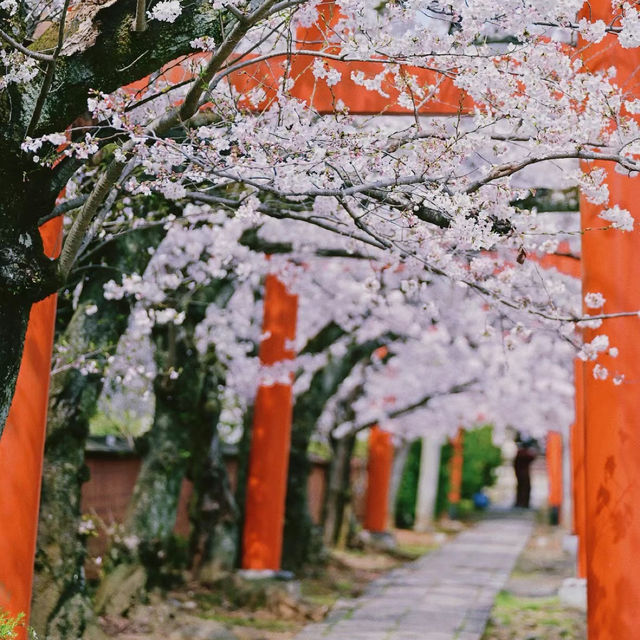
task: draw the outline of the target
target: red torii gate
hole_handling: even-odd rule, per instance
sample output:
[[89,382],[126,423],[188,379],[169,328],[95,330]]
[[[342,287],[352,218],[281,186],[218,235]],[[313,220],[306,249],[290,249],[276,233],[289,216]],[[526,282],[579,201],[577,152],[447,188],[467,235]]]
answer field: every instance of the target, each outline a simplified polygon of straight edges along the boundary
[[[612,372],[608,380],[596,380],[593,374],[594,362],[584,363],[582,381],[584,392],[584,464],[586,471],[586,554],[589,640],[630,640],[638,638],[640,591],[640,576],[634,568],[640,545],[640,413],[638,409],[640,376],[640,318],[633,316],[605,320],[600,330],[585,329],[585,340],[591,340],[597,333],[606,333],[620,353],[619,357],[605,356],[603,364]],[[605,312],[633,311],[640,308],[640,290],[636,284],[640,276],[640,230],[637,224],[632,232],[604,232],[598,215],[603,208],[581,200],[583,237],[582,242],[583,293],[601,292],[606,300],[603,308]],[[637,73],[640,66],[640,48],[623,49],[614,35],[609,34],[598,44],[589,46],[585,63],[593,72],[615,66],[617,83],[627,90],[630,98],[640,98],[640,85]],[[620,174],[610,164],[594,163],[589,166],[605,168],[612,202],[640,217],[637,180]],[[607,0],[598,0],[585,9],[589,18],[615,24],[618,14]],[[616,369],[624,372],[625,378],[620,385],[611,379]]]
[[[640,523],[632,508],[640,502],[640,484],[636,471],[640,462],[640,447],[631,444],[636,436],[627,426],[640,427],[633,384],[604,387],[595,385],[587,365],[584,383],[586,411],[586,458],[589,468],[586,497],[587,517],[592,532],[596,524],[599,536],[588,535],[589,583],[589,627],[592,640],[630,640],[635,637],[634,606],[640,599],[640,578],[628,574],[629,561],[640,546]],[[12,614],[29,611],[33,558],[37,520],[55,301],[54,297],[36,305],[32,311],[21,372],[7,428],[0,442],[0,460],[3,464],[4,489],[0,495],[0,606]],[[640,276],[640,270],[635,255],[637,240],[634,234],[606,236],[596,231],[585,234],[583,249],[585,291],[600,290],[616,310],[640,307],[640,295],[619,285],[628,275]],[[341,83],[331,88],[316,81],[305,53],[289,57],[293,74],[298,78],[293,95],[310,103],[320,113],[332,113],[338,98],[355,114],[413,114],[413,110],[389,105],[389,100],[352,82],[349,72],[355,67],[369,75],[381,72],[385,63],[326,61],[344,74]],[[263,447],[280,442],[280,460],[287,460],[291,422],[290,401],[277,385],[263,391],[265,405],[273,405],[283,421],[277,425],[258,410],[253,429],[265,426]],[[439,101],[419,110],[421,114],[454,115],[471,107],[471,101],[457,90],[449,78],[440,78],[433,72],[407,67],[407,72],[417,76],[420,83],[439,83]],[[282,61],[276,58],[259,62],[233,74],[232,83],[242,91],[262,86],[271,101],[283,72],[278,67]],[[628,371],[637,371],[640,360],[640,342],[632,338],[637,326],[635,317],[610,321],[608,331],[621,348],[621,360]],[[616,62],[624,77],[630,79],[640,60],[636,51],[623,51],[610,35],[596,48],[600,55],[590,58],[589,65],[595,69]],[[331,3],[321,5],[322,23],[298,32],[299,48],[318,49],[337,17]],[[295,304],[282,287],[274,296],[274,302],[289,311],[276,315],[271,331],[289,337],[295,324]],[[629,180],[609,169],[609,186],[617,202],[635,211]],[[250,510],[258,521],[274,515],[269,505],[285,502],[281,482],[267,500],[255,500]],[[611,17],[610,0],[597,0],[590,5],[594,16]],[[584,227],[599,226],[590,223],[600,209],[582,202]],[[59,239],[59,227],[43,230],[50,251]],[[254,482],[269,489],[269,478],[256,472]],[[398,90],[382,84],[393,100]],[[266,546],[278,546],[278,541],[271,537]],[[271,551],[272,558],[278,559],[280,553]],[[290,357],[283,351],[279,358]]]

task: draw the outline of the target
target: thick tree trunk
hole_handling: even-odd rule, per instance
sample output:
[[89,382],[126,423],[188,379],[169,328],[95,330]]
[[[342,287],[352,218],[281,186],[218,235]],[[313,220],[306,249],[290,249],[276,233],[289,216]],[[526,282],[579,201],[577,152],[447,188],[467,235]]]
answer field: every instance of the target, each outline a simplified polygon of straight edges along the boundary
[[[308,562],[312,562],[321,556],[322,548],[322,533],[313,523],[309,514],[307,494],[307,483],[310,470],[308,455],[308,446],[317,421],[326,403],[335,393],[357,363],[366,359],[384,342],[384,337],[358,345],[353,345],[344,357],[339,360],[330,362],[314,374],[310,388],[296,399],[293,414],[293,423],[288,475],[282,564],[285,569],[296,571]],[[327,335],[321,348],[335,341],[335,334]]]
[[0,301],[0,326],[2,326],[2,332],[0,336],[0,438],[8,415],[14,392],[22,355],[25,335],[31,306],[30,302],[15,300],[4,302]]
[[216,421],[213,426],[213,433],[208,448],[205,443],[201,450],[206,454],[204,460],[194,457],[192,464],[191,478],[194,484],[194,492],[190,507],[190,518],[192,528],[190,542],[190,563],[194,578],[204,582],[213,582],[219,574],[234,569],[237,552],[238,530],[238,509],[231,489],[223,456],[222,443],[218,434]]
[[[146,586],[163,583],[167,577],[167,570],[175,569],[176,561],[183,569],[186,558],[172,558],[175,524],[181,486],[187,474],[195,481],[196,500],[206,500],[206,492],[202,485],[208,480],[206,465],[213,462],[207,457],[216,430],[219,411],[218,387],[222,375],[213,350],[201,357],[195,346],[194,330],[203,317],[208,303],[225,304],[233,290],[229,283],[218,281],[198,294],[198,299],[187,305],[186,318],[182,325],[156,326],[153,332],[155,353],[158,371],[154,386],[156,400],[154,421],[151,429],[141,443],[145,450],[142,467],[138,477],[124,526],[123,544],[115,546],[116,560],[99,589],[97,610],[109,610],[109,597],[119,592],[119,581],[128,579],[142,567],[144,571]],[[128,599],[120,597],[118,606],[126,606]],[[218,467],[208,472],[218,473]]]
[[[81,637],[91,614],[84,577],[85,544],[79,533],[81,485],[88,478],[84,460],[84,451],[90,416],[94,412],[101,385],[99,375],[84,376],[75,368],[53,377],[51,385],[46,447],[47,453],[43,470],[42,491],[33,593],[31,624],[40,636],[53,640],[71,637]],[[67,330],[73,352],[80,354],[89,349],[94,333],[88,326],[89,316],[85,315],[86,304],[81,304]]]
[[126,534],[137,541],[136,557],[153,575],[173,535],[181,486],[186,474],[192,449],[191,442],[194,422],[199,420],[205,374],[192,340],[192,326],[180,326],[168,325],[154,329],[156,354],[159,370],[154,385],[156,403],[153,426],[145,438],[146,450],[125,523]]
[[110,550],[106,573],[96,593],[95,606],[97,613],[121,615],[135,602],[146,588],[164,584],[175,559],[171,556],[174,529],[181,487],[186,474],[190,452],[190,426],[198,417],[204,376],[192,341],[192,327],[171,325],[157,326],[153,332],[158,373],[154,382],[155,400],[155,413],[152,427],[139,444],[144,448],[143,460],[120,538],[114,542]]
[[323,526],[323,540],[325,545],[331,546],[337,543],[343,528],[345,509],[346,505],[350,503],[352,495],[350,489],[350,464],[355,442],[355,435],[349,435],[339,439],[332,439],[332,454],[325,508],[325,516]]
[[[84,455],[90,420],[95,412],[102,385],[102,376],[97,373],[84,375],[74,366],[52,376],[48,417],[33,595],[31,624],[39,636],[51,640],[81,637],[84,628],[93,618],[84,579],[85,542],[79,534],[81,486],[88,478]],[[99,352],[96,358],[101,369],[115,349],[128,321],[129,305],[127,301],[105,301],[102,292],[104,284],[114,272],[103,268],[84,287],[74,312],[68,300],[60,300],[57,321],[59,335],[67,347],[66,355],[71,361],[90,352]],[[94,259],[121,272],[143,271],[150,257],[144,248],[159,241],[161,233],[155,230],[128,234]],[[97,305],[98,311],[88,316],[86,310],[91,305]]]
[[[0,321],[2,329],[0,336],[0,437],[4,427],[13,396],[22,355],[27,323],[32,304],[55,291],[58,283],[54,263],[44,254],[43,245],[37,226],[38,215],[52,205],[53,201],[46,197],[50,176],[32,163],[28,167],[23,158],[14,158],[5,144],[0,162],[0,256]],[[5,96],[0,94],[0,120],[6,115]],[[39,182],[38,188],[34,190],[32,180]],[[0,127],[0,144],[4,142]]]

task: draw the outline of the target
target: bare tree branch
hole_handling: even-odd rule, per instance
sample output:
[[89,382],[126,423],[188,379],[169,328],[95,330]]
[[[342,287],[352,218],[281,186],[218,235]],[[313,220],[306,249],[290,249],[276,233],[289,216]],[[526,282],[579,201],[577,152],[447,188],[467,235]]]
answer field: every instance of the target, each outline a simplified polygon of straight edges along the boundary
[[139,33],[143,32],[147,29],[146,14],[146,0],[137,0],[136,9],[135,20],[133,30]]
[[25,47],[0,28],[0,39],[4,40],[8,44],[25,55],[31,58],[39,61],[50,62],[53,60],[53,56],[49,54],[44,54],[37,51],[33,51]]
[[52,85],[55,73],[58,58],[62,50],[64,42],[64,33],[67,13],[69,6],[70,0],[65,0],[62,10],[59,27],[57,44],[50,62],[48,62],[43,82],[29,123],[27,129],[27,136],[30,136],[34,131],[39,121],[45,101]]

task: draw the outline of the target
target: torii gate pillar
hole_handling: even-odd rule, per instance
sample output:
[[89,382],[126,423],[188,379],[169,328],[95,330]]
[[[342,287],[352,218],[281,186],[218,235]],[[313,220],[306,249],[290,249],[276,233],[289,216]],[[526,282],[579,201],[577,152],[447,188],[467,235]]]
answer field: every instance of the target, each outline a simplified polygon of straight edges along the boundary
[[[29,619],[38,518],[49,384],[49,375],[54,332],[56,300],[55,294],[34,305],[31,311],[22,360],[15,393],[4,432],[0,440],[0,468],[2,472],[2,489],[0,493],[0,609],[13,617],[23,613],[25,625]],[[55,219],[41,228],[45,251],[50,257],[58,254],[61,235],[61,219]],[[26,639],[26,628],[18,628],[18,640]]]
[[[585,330],[586,342],[601,333],[608,335],[612,346],[619,348],[620,357],[603,356],[600,363],[611,372],[607,380],[596,380],[593,374],[594,362],[584,364],[587,579],[589,640],[634,640],[639,636],[640,574],[635,568],[640,547],[640,342],[640,318],[633,316],[604,320],[601,328]],[[610,164],[589,163],[586,169],[602,166],[607,172],[610,202],[630,211],[636,220],[634,231],[600,230],[607,224],[598,216],[603,207],[581,201],[583,293],[601,292],[606,300],[603,311],[607,313],[640,310],[640,206],[638,196],[640,179],[623,176]],[[607,35],[601,43],[587,47],[583,55],[587,67],[593,71],[616,67],[615,82],[627,92],[629,98],[640,97],[637,70],[640,65],[639,48],[622,49],[615,35]],[[587,9],[590,19],[608,22],[620,11],[612,11],[611,0],[595,0]],[[625,373],[622,384],[615,384],[613,378],[616,372]]]
[[577,565],[576,572],[578,578],[586,578],[586,532],[585,509],[586,505],[585,490],[585,466],[584,462],[585,448],[584,415],[584,397],[583,364],[581,360],[575,359],[575,421],[571,429],[571,451],[573,498],[573,531],[577,538],[578,545],[577,554]]
[[369,444],[369,452],[367,472],[368,483],[367,488],[365,520],[364,526],[366,530],[376,533],[386,532],[389,510],[389,497],[394,451],[391,434],[376,426],[370,429]]
[[453,517],[457,516],[457,512],[461,497],[462,486],[463,464],[464,430],[460,427],[455,437],[451,441],[453,452],[449,462],[449,485],[448,500],[450,507],[450,515]]
[[[247,487],[243,541],[242,568],[250,570],[280,570],[292,415],[292,385],[279,383],[268,386],[260,385],[255,402]],[[288,293],[285,286],[276,276],[268,274],[265,285],[263,333],[268,335],[260,347],[260,360],[263,365],[270,365],[293,358],[294,354],[286,344],[295,338],[297,314],[297,297]]]

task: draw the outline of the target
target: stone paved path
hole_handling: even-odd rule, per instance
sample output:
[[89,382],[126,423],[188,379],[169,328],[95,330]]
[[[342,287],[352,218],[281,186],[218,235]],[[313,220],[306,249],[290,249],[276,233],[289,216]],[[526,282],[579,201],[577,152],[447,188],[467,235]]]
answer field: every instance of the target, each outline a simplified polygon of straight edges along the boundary
[[533,524],[530,520],[503,518],[483,521],[471,529],[463,532],[439,549],[402,568],[394,570],[371,584],[366,594],[355,600],[337,603],[329,616],[323,622],[307,626],[294,640],[480,640],[497,594],[503,588],[515,563],[531,532]]

